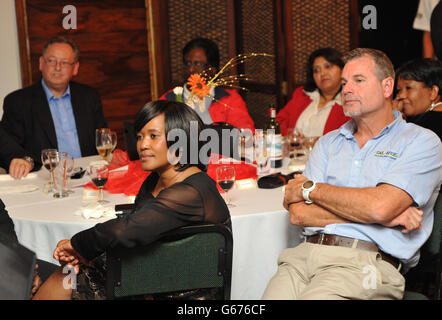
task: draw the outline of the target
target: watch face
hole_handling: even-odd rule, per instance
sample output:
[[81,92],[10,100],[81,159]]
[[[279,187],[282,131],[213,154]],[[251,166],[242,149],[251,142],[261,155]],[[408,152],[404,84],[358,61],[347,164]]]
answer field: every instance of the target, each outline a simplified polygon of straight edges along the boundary
[[313,181],[309,180],[308,180],[304,182],[303,185],[304,188],[307,189],[311,188],[313,185]]

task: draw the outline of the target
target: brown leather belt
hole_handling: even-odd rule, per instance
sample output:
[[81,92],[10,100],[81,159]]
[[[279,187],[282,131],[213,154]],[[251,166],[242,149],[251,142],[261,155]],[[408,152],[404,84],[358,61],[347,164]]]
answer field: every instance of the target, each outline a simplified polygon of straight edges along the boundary
[[[397,259],[386,253],[382,251],[373,243],[352,238],[334,235],[324,234],[323,233],[315,235],[306,237],[306,242],[324,245],[337,246],[347,247],[352,248],[376,252],[379,252],[383,260],[389,263],[397,269],[401,263]],[[356,240],[358,242],[355,244]]]

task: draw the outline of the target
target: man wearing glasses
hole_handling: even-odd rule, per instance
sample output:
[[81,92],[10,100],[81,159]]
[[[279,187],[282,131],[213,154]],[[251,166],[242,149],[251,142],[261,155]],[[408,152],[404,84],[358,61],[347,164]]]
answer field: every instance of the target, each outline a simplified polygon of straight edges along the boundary
[[71,81],[73,77],[77,75],[79,70],[79,49],[74,43],[63,37],[54,37],[46,43],[39,61],[39,69],[42,74],[42,79],[33,85],[10,93],[4,100],[4,111],[1,123],[3,127],[30,156],[13,158],[9,165],[9,173],[15,178],[20,178],[27,175],[34,167],[39,168],[41,150],[47,148],[54,148],[67,153],[76,158],[97,154],[95,143],[95,128],[108,127],[104,118],[100,96],[96,90],[88,86]]
[[[225,122],[239,129],[249,129],[254,130],[254,123],[248,112],[246,104],[236,90],[219,87],[211,87],[208,98],[201,99],[195,96],[188,100],[190,93],[188,86],[184,85],[178,92],[176,88],[165,93],[160,99],[165,99],[171,101],[182,101],[192,107],[198,114],[204,123],[208,125],[218,122]],[[201,75],[204,70],[212,78],[219,70],[220,59],[218,45],[210,39],[198,38],[192,40],[186,44],[183,50],[184,76],[185,84],[190,76],[196,73]]]

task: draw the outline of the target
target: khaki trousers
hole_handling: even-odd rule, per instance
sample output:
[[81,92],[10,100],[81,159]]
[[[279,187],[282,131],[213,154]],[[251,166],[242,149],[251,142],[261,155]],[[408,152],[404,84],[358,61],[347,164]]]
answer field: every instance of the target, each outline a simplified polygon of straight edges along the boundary
[[405,280],[398,270],[389,263],[381,259],[380,254],[376,252],[336,246],[331,246],[308,243],[302,243],[294,248],[285,249],[279,256],[277,272],[270,281],[261,299],[268,300],[285,300],[289,299],[304,300],[369,299],[402,299],[405,285]]

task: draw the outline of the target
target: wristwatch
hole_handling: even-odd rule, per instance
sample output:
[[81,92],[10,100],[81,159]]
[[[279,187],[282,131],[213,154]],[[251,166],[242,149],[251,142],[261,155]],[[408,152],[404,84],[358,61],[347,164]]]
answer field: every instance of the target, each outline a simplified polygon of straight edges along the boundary
[[316,184],[314,181],[310,180],[306,180],[302,185],[302,194],[306,204],[310,204],[314,202],[309,198],[310,191],[311,192],[315,189],[316,185]]
[[24,156],[23,159],[24,160],[31,164],[31,171],[34,166],[34,161],[32,157],[28,156]]

